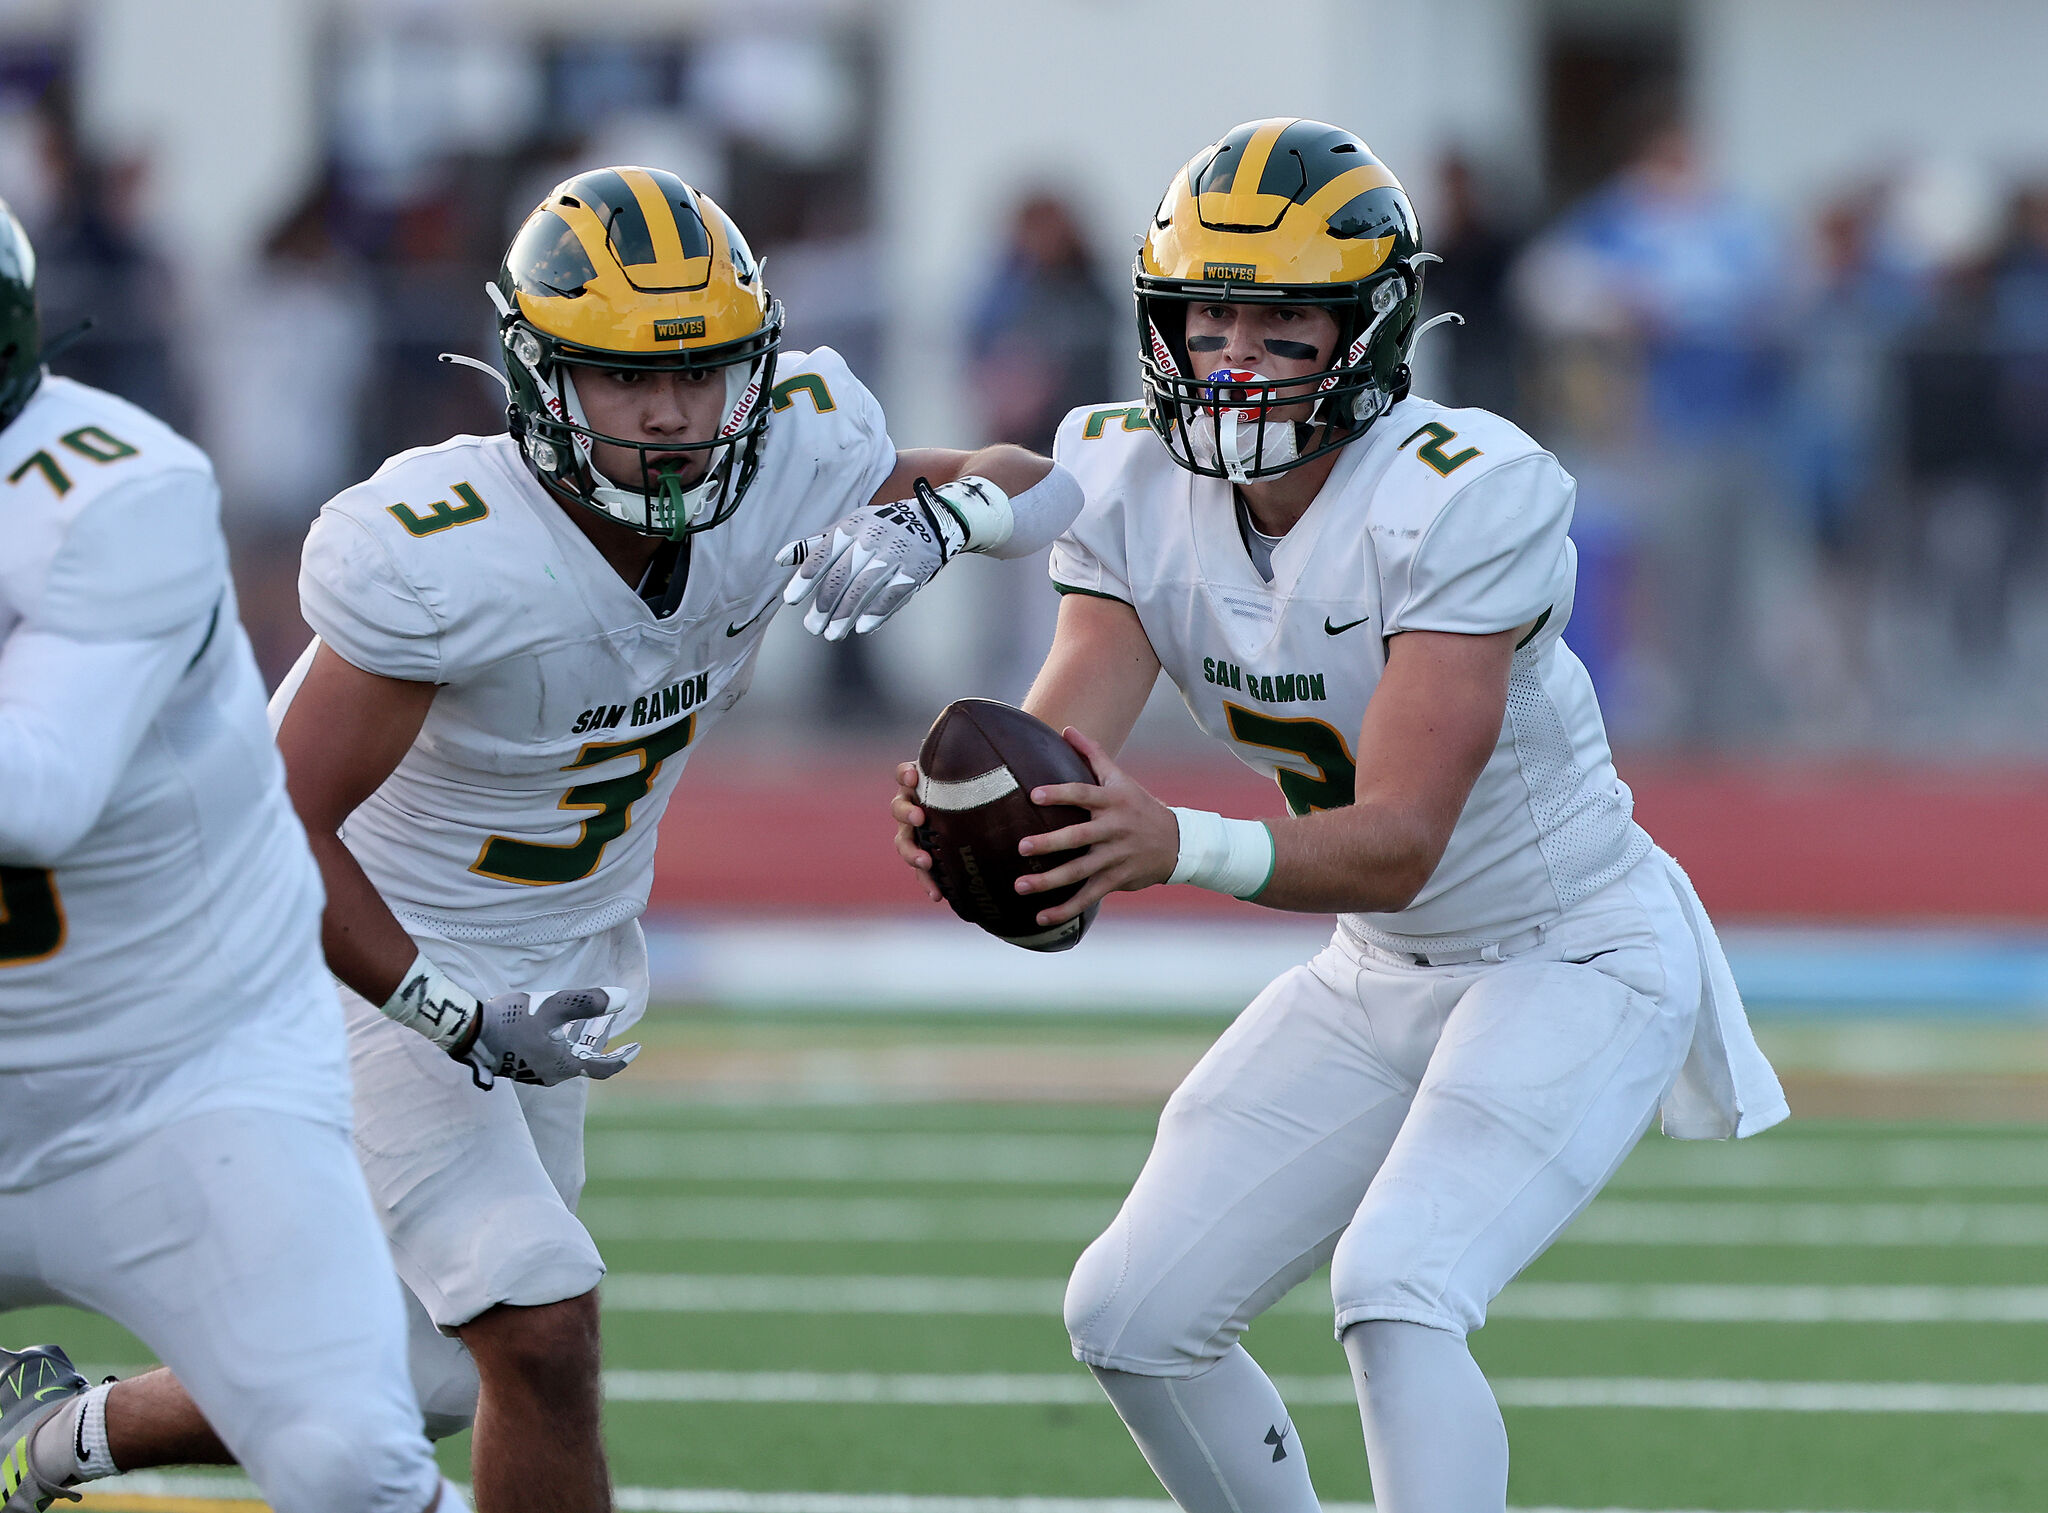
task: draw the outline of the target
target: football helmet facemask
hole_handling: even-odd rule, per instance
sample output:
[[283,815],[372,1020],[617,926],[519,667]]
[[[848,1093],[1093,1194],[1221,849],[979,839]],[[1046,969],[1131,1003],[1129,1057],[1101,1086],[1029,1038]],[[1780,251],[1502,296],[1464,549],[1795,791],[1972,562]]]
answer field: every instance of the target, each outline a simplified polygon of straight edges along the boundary
[[[1422,250],[1416,217],[1399,183],[1358,137],[1321,122],[1274,117],[1237,126],[1177,172],[1147,230],[1133,269],[1145,404],[1152,427],[1180,467],[1238,482],[1274,476],[1354,440],[1408,391],[1408,356],[1417,335],[1423,264],[1439,260]],[[1275,380],[1244,369],[1203,370],[1188,352],[1185,336],[1189,309],[1214,303],[1307,306],[1326,310],[1336,319],[1337,337],[1329,367],[1303,377]],[[1313,404],[1305,419],[1281,419],[1276,412]]]
[[[734,224],[714,202],[666,171],[628,166],[584,172],[559,184],[523,223],[488,291],[499,313],[499,335],[510,394],[508,421],[530,466],[549,490],[645,535],[678,539],[728,520],[756,474],[784,314],[763,283],[761,268]],[[570,369],[576,365],[644,372],[671,370],[720,373],[725,384],[723,419],[710,440],[649,442],[607,435],[590,427]],[[625,479],[607,477],[594,465],[594,444],[618,447],[637,457],[639,466]],[[707,454],[704,472],[686,486],[678,455]]]

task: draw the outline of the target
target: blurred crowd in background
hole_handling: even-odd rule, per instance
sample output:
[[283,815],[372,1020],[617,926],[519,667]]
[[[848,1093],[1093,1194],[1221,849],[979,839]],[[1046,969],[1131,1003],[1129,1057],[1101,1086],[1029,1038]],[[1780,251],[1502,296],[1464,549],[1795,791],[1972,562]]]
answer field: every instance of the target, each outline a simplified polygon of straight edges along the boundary
[[[1454,156],[1430,165],[1422,210],[1431,312],[1457,310],[1467,324],[1431,333],[1417,357],[1419,393],[1502,411],[1555,450],[1579,479],[1579,595],[1568,639],[1593,670],[1618,744],[1634,748],[2030,753],[2048,742],[2048,182],[1904,158],[1786,216],[1749,202],[1702,170],[1669,79],[1614,93],[1597,160],[1573,159],[1534,204],[1487,163]],[[522,217],[559,177],[602,161],[670,167],[719,198],[750,238],[789,314],[788,345],[837,347],[860,373],[876,372],[887,310],[876,273],[872,41],[852,26],[808,36],[573,42],[445,52],[368,35],[334,57],[328,161],[234,288],[179,288],[171,249],[149,244],[131,207],[146,162],[96,159],[74,126],[65,51],[33,44],[0,51],[0,189],[36,241],[46,334],[94,321],[52,366],[156,410],[210,448],[222,482],[246,620],[273,681],[305,644],[293,586],[299,540],[322,501],[397,450],[503,424],[492,386],[434,360],[444,350],[496,358],[484,283]],[[1102,245],[1062,194],[1018,181],[999,255],[958,317],[952,363],[981,432],[917,442],[1009,440],[1044,448],[1069,407],[1136,396],[1126,238]],[[1006,574],[990,613],[1024,633],[982,638],[986,692],[1021,693],[1053,610],[1042,581]],[[888,697],[860,645],[838,651],[818,719],[869,720]]]

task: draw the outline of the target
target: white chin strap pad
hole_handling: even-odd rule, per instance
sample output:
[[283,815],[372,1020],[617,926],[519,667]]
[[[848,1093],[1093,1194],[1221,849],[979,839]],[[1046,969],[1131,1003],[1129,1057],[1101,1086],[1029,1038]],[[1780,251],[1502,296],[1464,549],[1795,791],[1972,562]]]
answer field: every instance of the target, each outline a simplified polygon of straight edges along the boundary
[[1259,422],[1243,420],[1239,410],[1225,410],[1219,418],[1198,410],[1187,426],[1190,449],[1198,463],[1208,467],[1220,466],[1230,480],[1241,483],[1249,480],[1248,469],[1256,463],[1266,470],[1287,466],[1297,455],[1295,425],[1282,421]]

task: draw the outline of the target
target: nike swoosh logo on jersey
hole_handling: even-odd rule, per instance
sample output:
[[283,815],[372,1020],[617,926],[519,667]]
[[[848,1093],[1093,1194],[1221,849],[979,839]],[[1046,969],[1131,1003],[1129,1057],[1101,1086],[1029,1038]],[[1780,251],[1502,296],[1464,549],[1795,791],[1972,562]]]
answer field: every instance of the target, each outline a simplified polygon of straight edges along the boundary
[[1340,626],[1333,624],[1326,615],[1325,628],[1326,634],[1335,636],[1365,623],[1372,618],[1369,614]]
[[728,624],[725,634],[728,638],[736,637],[744,632],[758,621],[777,601],[771,600],[769,604],[764,606],[752,617],[748,621],[738,625]]

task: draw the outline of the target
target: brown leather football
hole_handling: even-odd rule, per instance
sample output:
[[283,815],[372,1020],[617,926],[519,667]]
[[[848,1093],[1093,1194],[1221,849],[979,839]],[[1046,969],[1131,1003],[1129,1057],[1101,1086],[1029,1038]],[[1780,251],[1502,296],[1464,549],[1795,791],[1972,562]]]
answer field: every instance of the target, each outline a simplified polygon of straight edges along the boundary
[[1078,886],[1027,895],[1014,891],[1018,876],[1048,870],[1071,858],[1072,852],[1023,856],[1016,850],[1020,839],[1087,821],[1088,811],[1074,806],[1037,806],[1028,798],[1032,788],[1050,784],[1096,781],[1086,761],[1053,728],[1021,709],[996,701],[974,698],[954,701],[938,714],[920,749],[918,801],[926,820],[917,830],[918,843],[933,858],[932,877],[957,915],[1011,944],[1038,951],[1064,951],[1080,941],[1100,906],[1051,929],[1037,925],[1036,913],[1071,899]]

